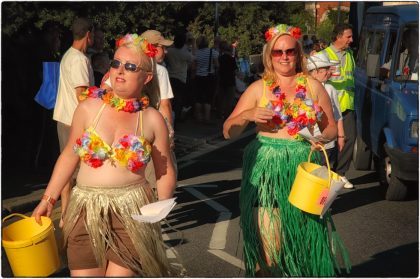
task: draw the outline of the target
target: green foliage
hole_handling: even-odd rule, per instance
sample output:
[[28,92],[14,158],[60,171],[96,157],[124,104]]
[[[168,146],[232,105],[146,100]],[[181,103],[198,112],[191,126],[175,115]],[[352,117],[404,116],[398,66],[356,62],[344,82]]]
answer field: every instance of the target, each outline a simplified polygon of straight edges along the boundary
[[312,13],[311,13],[306,10],[302,10],[297,13],[291,15],[290,18],[290,24],[295,26],[299,26],[302,30],[302,34],[309,34],[313,33],[313,30],[315,30],[315,19]]
[[326,42],[331,42],[333,31],[335,24],[328,18],[327,18],[319,24],[316,35],[317,35],[317,39],[318,38],[325,41]]
[[[104,31],[106,41],[109,41],[119,35],[129,32],[141,33],[148,29],[156,29],[162,32],[166,37],[172,37],[177,29],[182,28],[192,32],[194,36],[204,35],[209,38],[210,45],[212,45],[216,33],[229,42],[239,39],[238,52],[239,56],[261,53],[264,42],[264,32],[268,27],[281,23],[291,24],[300,26],[304,31],[313,18],[304,9],[304,2],[295,2],[288,2],[76,2],[2,2],[2,36],[11,37],[17,33],[22,32],[41,30],[47,22],[54,22],[60,25],[63,30],[68,30],[76,16],[86,16],[92,19],[95,24],[101,27]],[[216,4],[218,12],[218,21],[215,20]]]

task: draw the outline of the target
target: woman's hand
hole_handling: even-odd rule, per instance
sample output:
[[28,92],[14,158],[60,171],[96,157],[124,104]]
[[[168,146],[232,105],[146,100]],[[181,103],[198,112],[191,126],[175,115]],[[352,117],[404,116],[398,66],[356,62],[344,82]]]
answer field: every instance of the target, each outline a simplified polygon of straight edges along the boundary
[[47,217],[51,216],[53,208],[53,205],[44,199],[40,201],[40,202],[33,212],[31,217],[35,217],[36,222],[41,225],[42,225],[41,218],[41,216],[47,216]]
[[258,107],[257,107],[247,110],[242,113],[242,117],[243,119],[251,122],[255,122],[257,125],[261,123],[265,124],[266,123],[273,118],[274,114],[274,112],[266,108]]
[[311,151],[317,150],[318,151],[322,150],[323,144],[322,142],[316,142],[312,140],[309,140],[309,141],[311,144]]

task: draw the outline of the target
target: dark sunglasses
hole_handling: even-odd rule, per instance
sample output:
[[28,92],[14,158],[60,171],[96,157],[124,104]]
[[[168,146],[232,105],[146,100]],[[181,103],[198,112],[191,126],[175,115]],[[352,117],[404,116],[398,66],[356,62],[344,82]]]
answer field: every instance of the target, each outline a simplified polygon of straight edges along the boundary
[[296,54],[296,48],[291,48],[286,50],[276,49],[272,49],[271,52],[271,56],[274,57],[281,57],[285,53],[287,57],[295,56]]
[[123,65],[125,69],[126,70],[132,72],[136,72],[140,70],[144,70],[141,67],[135,64],[131,63],[128,62],[124,64],[120,61],[116,59],[114,59],[110,61],[110,67],[115,69],[119,69],[120,66]]

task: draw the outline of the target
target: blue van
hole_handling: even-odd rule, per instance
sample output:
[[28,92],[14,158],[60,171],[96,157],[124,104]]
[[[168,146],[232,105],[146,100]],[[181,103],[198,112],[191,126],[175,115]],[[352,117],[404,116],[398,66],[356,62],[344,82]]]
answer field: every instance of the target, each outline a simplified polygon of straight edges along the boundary
[[378,6],[369,8],[366,12],[360,34],[359,47],[356,58],[355,83],[355,108],[357,120],[357,139],[354,147],[353,158],[354,167],[359,170],[370,169],[372,158],[375,164],[382,184],[387,186],[386,200],[402,200],[406,198],[408,187],[418,187],[418,138],[419,122],[418,108],[419,102],[418,91],[419,87],[418,78],[418,19],[419,15],[418,4],[394,6]]

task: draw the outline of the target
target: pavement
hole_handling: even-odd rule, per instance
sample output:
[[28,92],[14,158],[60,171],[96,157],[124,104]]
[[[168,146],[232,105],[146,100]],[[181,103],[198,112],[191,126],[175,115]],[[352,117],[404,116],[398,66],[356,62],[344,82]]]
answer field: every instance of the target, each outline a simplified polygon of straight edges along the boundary
[[[44,169],[24,168],[2,174],[2,195],[5,199],[2,198],[2,218],[12,213],[24,213],[31,212],[35,208],[42,196],[51,173],[52,169]],[[183,122],[178,123],[175,129],[175,152],[178,164],[182,164],[190,158],[192,154],[214,149],[213,147],[219,143],[226,142],[222,136],[223,119],[216,120],[211,124],[196,123],[193,119],[187,119]]]

